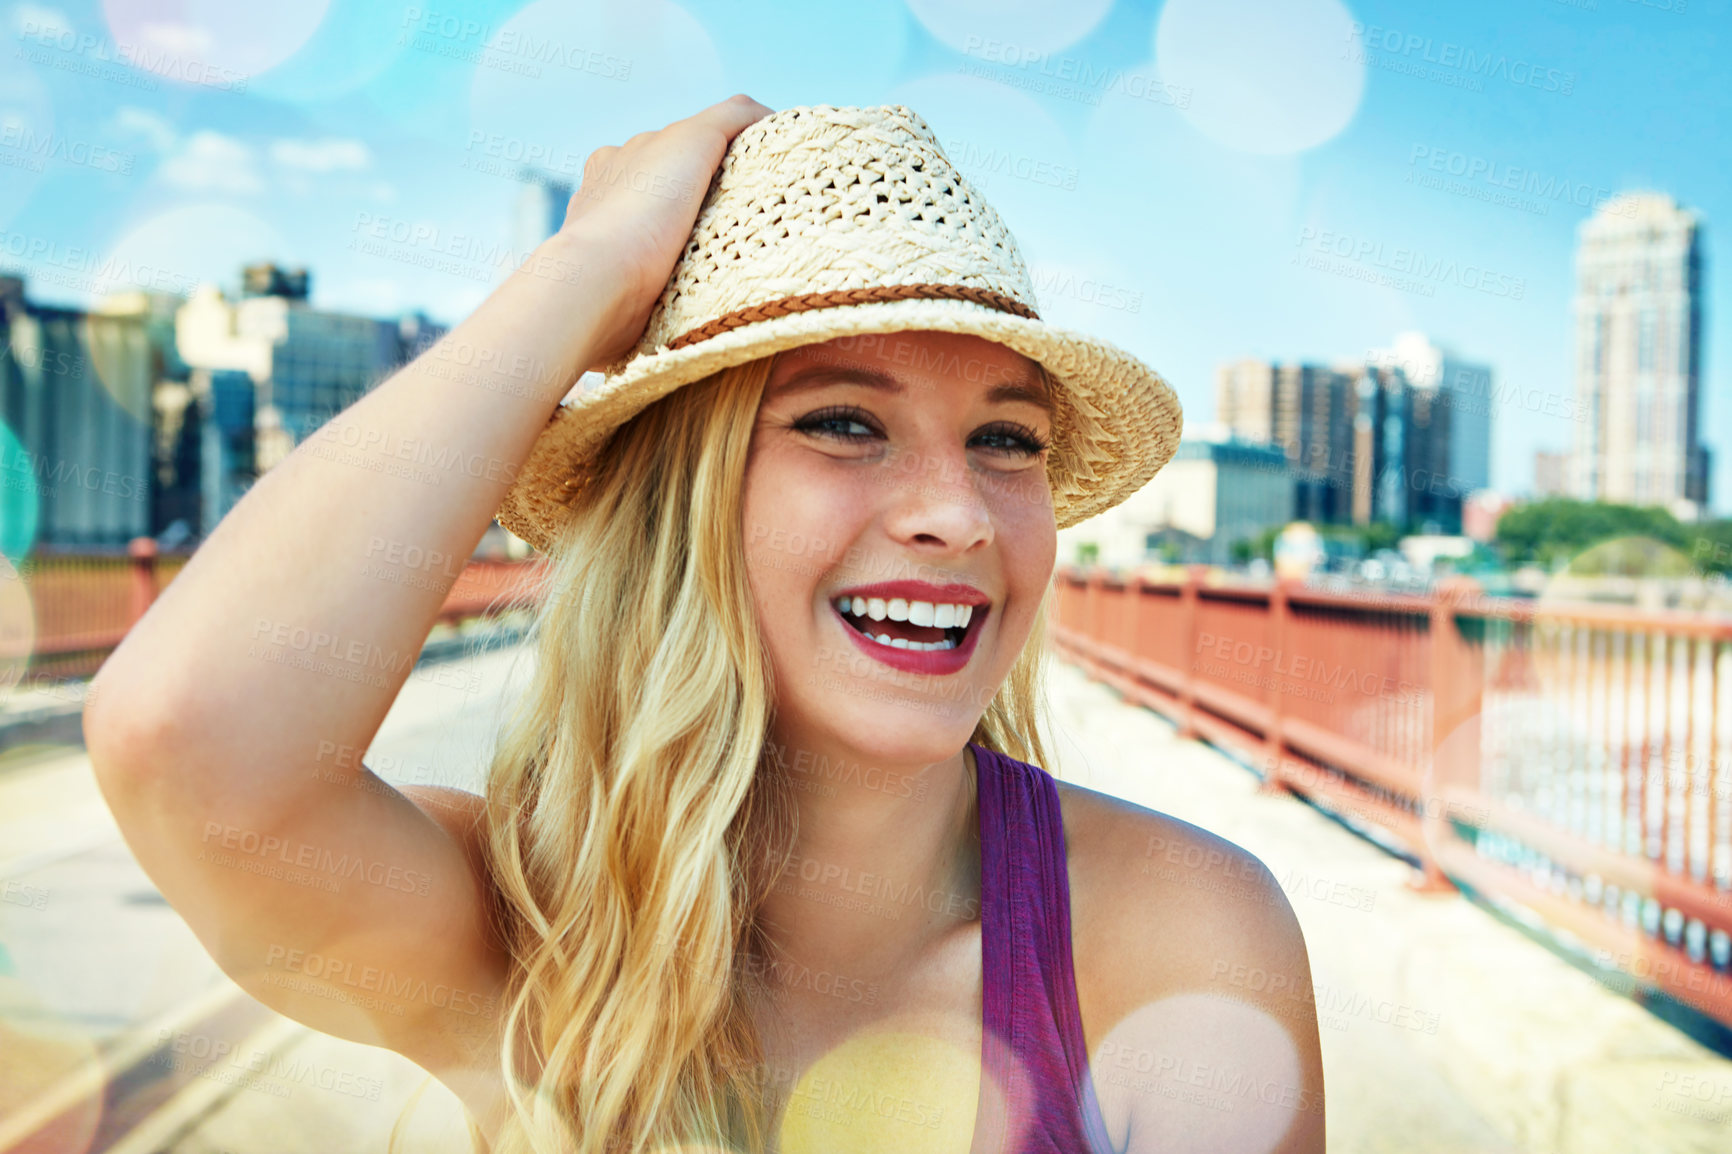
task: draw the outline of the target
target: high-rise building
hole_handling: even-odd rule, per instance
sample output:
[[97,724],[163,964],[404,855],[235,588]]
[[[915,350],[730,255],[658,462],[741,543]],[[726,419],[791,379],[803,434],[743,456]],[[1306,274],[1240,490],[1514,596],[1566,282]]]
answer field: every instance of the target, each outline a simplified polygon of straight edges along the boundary
[[1286,454],[1295,482],[1295,517],[1328,523],[1344,523],[1352,520],[1354,481],[1354,415],[1357,403],[1351,371],[1316,365],[1286,364],[1248,359],[1222,365],[1217,374],[1217,419],[1242,441],[1276,445]]
[[1221,366],[1217,375],[1217,418],[1243,440],[1276,445],[1286,453],[1294,477],[1296,518],[1335,524],[1389,523],[1433,533],[1459,532],[1465,496],[1488,485],[1491,370],[1465,361],[1417,333],[1405,333],[1387,350],[1374,350],[1362,361],[1320,365],[1241,360]]
[[1421,331],[1400,333],[1390,347],[1369,352],[1367,363],[1399,371],[1408,385],[1405,452],[1401,457],[1408,518],[1418,528],[1428,532],[1454,533],[1460,529],[1465,497],[1490,485],[1491,412],[1494,396],[1493,376],[1490,366],[1466,360],[1454,350],[1434,342]]
[[445,331],[419,313],[394,321],[314,309],[307,303],[305,273],[280,274],[265,264],[245,270],[247,290],[238,301],[229,302],[215,286],[202,286],[175,317],[179,352],[190,368],[190,392],[200,406],[202,489],[200,535],[207,534],[257,477],[286,456],[298,444],[434,341]]
[[1352,412],[1351,489],[1350,522],[1358,526],[1378,522],[1406,525],[1413,519],[1413,493],[1409,475],[1410,456],[1417,439],[1413,437],[1412,392],[1400,370],[1371,365],[1341,365],[1335,370],[1348,380],[1346,392]]
[[574,188],[569,182],[527,167],[519,173],[524,186],[519,195],[513,218],[513,243],[516,259],[520,261],[562,226]]
[[1571,463],[1571,487],[1579,497],[1629,504],[1666,506],[1685,519],[1696,519],[1709,503],[1709,452],[1701,438],[1700,404],[1703,262],[1702,226],[1698,215],[1662,193],[1636,192],[1614,198],[1580,226],[1577,258],[1575,399],[1588,418],[1578,428]]
[[305,268],[285,269],[269,261],[243,266],[241,293],[242,297],[277,297],[289,300],[307,301],[309,292],[309,274]]
[[27,301],[23,277],[0,275],[0,540],[0,547],[11,556],[46,546],[121,546],[133,537],[151,534],[152,384],[164,360],[152,341],[162,336],[160,303],[143,300],[88,310]]

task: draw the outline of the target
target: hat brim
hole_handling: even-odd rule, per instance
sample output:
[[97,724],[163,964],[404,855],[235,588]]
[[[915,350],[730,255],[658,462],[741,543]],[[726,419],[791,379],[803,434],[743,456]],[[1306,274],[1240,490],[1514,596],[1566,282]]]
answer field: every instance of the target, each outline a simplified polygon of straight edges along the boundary
[[966,301],[912,299],[807,310],[748,324],[690,346],[638,356],[590,390],[571,394],[555,411],[519,471],[495,518],[503,527],[545,553],[570,516],[567,504],[581,462],[588,460],[620,426],[661,397],[718,371],[787,349],[854,335],[926,330],[975,335],[999,343],[1044,365],[1058,389],[1048,470],[1057,528],[1066,529],[1127,499],[1174,456],[1183,425],[1177,394],[1157,372],[1110,342]]

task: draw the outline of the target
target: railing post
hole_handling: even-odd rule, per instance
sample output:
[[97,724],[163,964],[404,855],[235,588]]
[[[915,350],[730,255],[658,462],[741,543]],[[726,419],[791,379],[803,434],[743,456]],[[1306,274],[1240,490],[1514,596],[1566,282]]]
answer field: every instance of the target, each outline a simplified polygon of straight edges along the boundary
[[128,542],[128,552],[131,570],[131,583],[128,628],[135,626],[148,610],[156,597],[155,571],[158,551],[154,539],[147,536],[139,536]]
[[1140,691],[1144,685],[1144,679],[1141,670],[1142,655],[1139,650],[1140,620],[1143,597],[1143,576],[1139,570],[1133,569],[1126,579],[1126,594],[1129,600],[1125,615],[1126,623],[1124,645],[1127,657],[1126,664],[1132,682]]
[[1469,751],[1463,742],[1471,742],[1477,760],[1479,694],[1475,684],[1470,692],[1468,672],[1456,624],[1457,608],[1464,596],[1479,589],[1470,579],[1444,579],[1433,588],[1429,613],[1431,726],[1428,771],[1423,775],[1420,796],[1421,845],[1418,849],[1422,867],[1421,876],[1411,882],[1412,889],[1428,893],[1454,892],[1455,888],[1438,865],[1437,849],[1445,839],[1455,837],[1447,819],[1448,797],[1451,787],[1461,779],[1458,759]]
[[[1269,724],[1264,738],[1268,768],[1257,791],[1268,793],[1289,793],[1290,789],[1284,771],[1284,741],[1282,732],[1286,691],[1274,671],[1280,668],[1288,636],[1289,600],[1289,578],[1277,578],[1269,592],[1269,625],[1270,647],[1275,655],[1270,676]],[[1289,655],[1287,664],[1290,669],[1293,661]]]
[[1101,671],[1097,658],[1101,641],[1101,587],[1104,574],[1098,565],[1092,565],[1086,575],[1084,616],[1086,621],[1085,632],[1088,647],[1083,654],[1084,664],[1092,677],[1099,677]]
[[1180,630],[1184,645],[1179,698],[1179,722],[1176,733],[1182,738],[1194,738],[1197,733],[1194,719],[1195,709],[1195,696],[1194,689],[1196,678],[1195,663],[1199,594],[1201,586],[1201,567],[1189,566],[1180,594]]

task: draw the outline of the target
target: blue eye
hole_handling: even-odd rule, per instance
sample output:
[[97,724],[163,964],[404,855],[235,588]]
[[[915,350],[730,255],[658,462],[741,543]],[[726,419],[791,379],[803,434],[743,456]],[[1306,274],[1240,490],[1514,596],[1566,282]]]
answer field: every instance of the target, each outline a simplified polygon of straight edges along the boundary
[[[880,436],[869,416],[859,409],[848,407],[834,407],[815,411],[792,425],[797,430],[852,443],[862,442]],[[976,434],[976,440],[997,438],[1006,443],[991,446],[995,451],[1012,452],[1025,456],[1035,456],[1047,450],[1051,445],[1036,432],[1017,422],[999,421]],[[856,425],[868,430],[864,432],[842,432],[833,427],[841,425]]]
[[[862,419],[865,415],[857,410],[845,408],[832,408],[818,411],[803,418],[793,426],[797,429],[849,441],[859,441],[868,439],[874,434],[868,421]],[[865,433],[843,433],[826,430],[822,427],[842,424],[852,424],[866,427],[869,431]]]
[[980,435],[990,437],[1002,437],[1011,442],[1010,449],[1026,456],[1036,456],[1050,447],[1050,443],[1041,438],[1036,432],[1022,425],[1010,422],[1002,422]]

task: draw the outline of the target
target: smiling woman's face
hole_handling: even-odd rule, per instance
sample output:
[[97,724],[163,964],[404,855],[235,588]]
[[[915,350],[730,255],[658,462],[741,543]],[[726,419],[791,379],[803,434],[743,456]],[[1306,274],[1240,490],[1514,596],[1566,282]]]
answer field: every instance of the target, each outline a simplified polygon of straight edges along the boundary
[[1036,362],[976,336],[933,332],[901,332],[846,338],[783,352],[774,366],[758,414],[746,470],[743,525],[751,590],[777,685],[778,728],[783,738],[890,762],[936,763],[960,751],[1023,647],[1054,568],[1057,529],[1045,467],[1053,426]]

